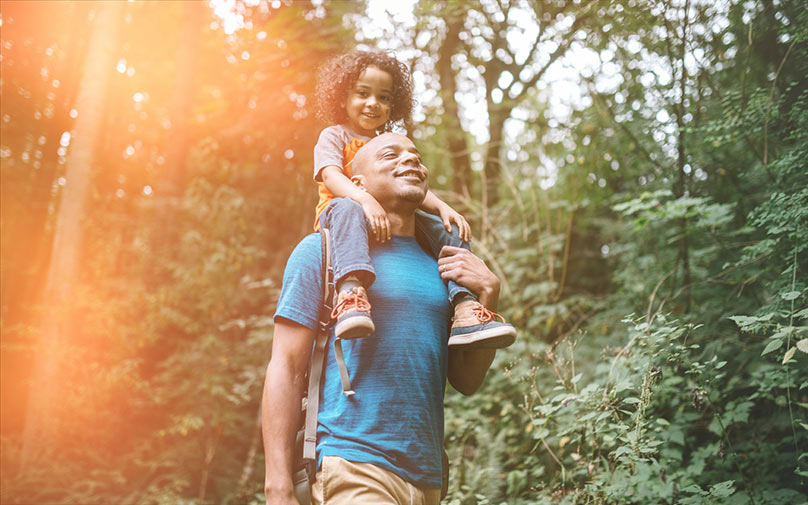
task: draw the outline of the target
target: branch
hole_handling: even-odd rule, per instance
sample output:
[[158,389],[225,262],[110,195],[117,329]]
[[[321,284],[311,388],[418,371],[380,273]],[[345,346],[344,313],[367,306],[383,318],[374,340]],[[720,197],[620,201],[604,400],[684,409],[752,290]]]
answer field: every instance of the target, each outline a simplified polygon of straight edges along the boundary
[[764,142],[763,165],[767,164],[768,152],[768,127],[769,117],[773,101],[774,92],[776,88],[777,79],[792,49],[798,40],[796,38],[789,47],[780,64],[776,72],[772,85],[769,97],[765,119],[764,126],[764,137],[763,142]]
[[[657,293],[659,289],[667,278],[671,276],[676,270],[676,266],[674,269],[667,273],[659,280],[654,289],[649,300],[649,304],[646,315],[646,322],[647,326],[645,331],[646,335],[650,332],[651,321],[649,319],[650,311]],[[636,333],[629,341],[618,353],[612,360],[612,361],[606,381],[606,385],[608,385],[611,379],[617,360],[631,348],[638,337],[640,333]],[[604,386],[603,397],[605,399],[609,388]],[[660,306],[664,305],[665,301],[664,300]]]
[[571,243],[572,227],[574,219],[575,209],[573,208],[570,212],[567,224],[566,231],[564,251],[562,261],[562,271],[557,292],[553,298],[554,303],[558,302],[563,292],[565,285],[568,270],[569,256]]
[[594,104],[597,106],[602,105],[608,113],[614,123],[622,129],[638,149],[650,163],[658,169],[663,172],[667,169],[652,158],[649,151],[645,149],[639,140],[628,127],[625,123],[619,122],[610,107],[602,100],[600,96],[592,87],[592,80],[586,80]]
[[[532,78],[525,82],[519,80],[523,85],[523,89],[513,101],[517,102],[521,101],[527,93],[538,81],[555,61],[566,53],[574,40],[575,34],[583,22],[591,16],[593,7],[597,5],[600,0],[595,0],[589,4],[582,14],[578,15],[570,28],[568,33],[569,37],[561,43],[557,49],[550,56],[548,61]],[[531,60],[526,60],[525,65],[529,61]]]
[[[706,64],[698,60],[697,56],[695,51],[691,51],[691,54],[704,71],[698,75],[704,77],[710,89],[720,100],[724,97],[720,89],[714,83],[712,79],[708,68]],[[764,159],[762,154],[758,152],[751,138],[748,134],[743,134],[743,137],[750,149],[761,163],[765,164]],[[740,118],[743,114],[746,106],[744,95],[745,95],[745,84],[743,84],[742,91],[741,102],[742,108],[738,115]],[[744,83],[745,81],[746,74],[744,74]]]

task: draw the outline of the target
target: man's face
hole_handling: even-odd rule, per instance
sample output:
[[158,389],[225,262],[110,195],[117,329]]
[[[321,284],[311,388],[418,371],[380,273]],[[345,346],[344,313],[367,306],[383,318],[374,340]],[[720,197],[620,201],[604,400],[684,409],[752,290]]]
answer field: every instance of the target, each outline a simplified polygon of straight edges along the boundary
[[428,170],[422,165],[420,153],[415,146],[407,137],[393,133],[386,133],[374,138],[361,148],[357,156],[362,156],[360,173],[365,190],[373,196],[386,209],[403,204],[417,206],[421,204],[428,190]]

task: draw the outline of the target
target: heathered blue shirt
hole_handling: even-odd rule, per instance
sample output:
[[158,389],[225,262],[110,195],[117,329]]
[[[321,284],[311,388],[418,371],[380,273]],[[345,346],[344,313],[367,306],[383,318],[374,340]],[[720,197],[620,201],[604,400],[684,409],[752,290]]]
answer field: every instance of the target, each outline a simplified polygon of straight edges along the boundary
[[[334,353],[332,330],[326,349],[326,362],[321,388],[317,446],[318,468],[324,456],[338,456],[350,461],[369,463],[388,470],[421,488],[441,488],[441,457],[444,424],[443,407],[448,355],[447,343],[451,311],[445,286],[440,277],[435,259],[421,249],[413,236],[393,235],[392,240],[382,244],[374,243],[370,251],[377,278],[368,291],[376,331],[369,337],[342,342],[350,380],[356,394],[350,397],[343,395]],[[283,317],[316,331],[321,303],[321,247],[319,234],[311,234],[299,244],[288,259],[275,317]]]

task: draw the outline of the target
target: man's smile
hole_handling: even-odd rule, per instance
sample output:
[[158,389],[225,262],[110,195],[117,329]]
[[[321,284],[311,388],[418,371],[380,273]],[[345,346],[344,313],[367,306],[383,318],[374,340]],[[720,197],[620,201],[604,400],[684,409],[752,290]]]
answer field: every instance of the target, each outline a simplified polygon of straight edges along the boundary
[[394,176],[398,178],[401,177],[415,177],[419,182],[423,182],[426,177],[424,173],[420,170],[413,168],[408,168],[395,172]]

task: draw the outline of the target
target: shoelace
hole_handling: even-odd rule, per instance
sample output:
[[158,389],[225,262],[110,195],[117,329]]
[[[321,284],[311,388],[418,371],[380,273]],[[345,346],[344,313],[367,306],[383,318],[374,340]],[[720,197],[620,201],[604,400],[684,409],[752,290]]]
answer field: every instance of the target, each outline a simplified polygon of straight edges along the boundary
[[472,309],[475,316],[479,321],[483,323],[488,322],[494,319],[494,318],[498,318],[501,322],[505,323],[504,317],[480,305]]
[[331,316],[332,320],[338,318],[340,314],[353,308],[362,312],[370,312],[371,306],[369,302],[363,297],[359,296],[359,292],[357,288],[354,288],[350,293],[343,298],[341,293],[340,297],[341,299],[332,311]]

